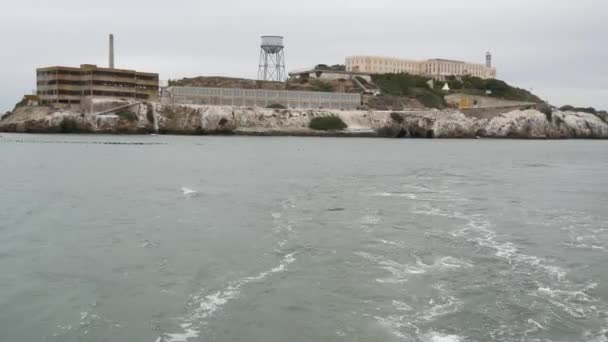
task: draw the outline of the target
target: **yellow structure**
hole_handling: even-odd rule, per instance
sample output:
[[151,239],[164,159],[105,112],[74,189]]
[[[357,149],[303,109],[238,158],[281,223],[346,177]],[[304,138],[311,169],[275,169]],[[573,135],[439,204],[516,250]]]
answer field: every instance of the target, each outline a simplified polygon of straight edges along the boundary
[[444,59],[432,59],[420,61],[387,57],[373,56],[351,56],[347,57],[345,63],[346,71],[353,72],[361,72],[373,74],[394,73],[405,73],[430,77],[441,80],[448,76],[473,76],[485,79],[496,78],[496,68],[491,67],[491,55],[488,53],[486,57],[486,64],[471,63],[460,61]]

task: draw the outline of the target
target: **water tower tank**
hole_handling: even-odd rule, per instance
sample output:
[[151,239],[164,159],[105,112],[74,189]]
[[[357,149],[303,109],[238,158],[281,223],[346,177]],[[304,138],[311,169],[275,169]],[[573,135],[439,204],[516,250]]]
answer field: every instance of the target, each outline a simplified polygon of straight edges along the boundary
[[284,48],[283,41],[283,37],[281,36],[269,35],[265,36],[261,36],[261,48],[265,51],[269,53],[275,54],[282,50]]

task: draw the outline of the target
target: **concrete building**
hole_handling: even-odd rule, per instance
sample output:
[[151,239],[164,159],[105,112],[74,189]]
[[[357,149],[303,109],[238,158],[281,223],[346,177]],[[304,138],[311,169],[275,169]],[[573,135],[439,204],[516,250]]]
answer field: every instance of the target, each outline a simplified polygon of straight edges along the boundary
[[373,56],[353,56],[347,57],[345,63],[347,72],[360,72],[373,74],[394,73],[405,73],[430,77],[440,80],[445,79],[446,76],[473,76],[487,79],[496,77],[496,68],[491,67],[491,54],[486,54],[486,64],[471,63],[460,61],[444,59],[432,59],[420,61],[387,57]]
[[195,87],[169,87],[163,91],[162,103],[171,104],[212,105],[258,107],[264,108],[273,105],[281,105],[286,108],[303,109],[317,109],[321,108],[332,109],[354,110],[361,105],[361,95],[357,93],[339,93],[304,91],[273,90],[253,89],[219,88]]
[[85,97],[103,97],[121,99],[130,99],[146,101],[157,101],[159,96],[159,78],[158,74],[111,68],[100,68],[95,65],[83,64],[79,68],[56,66],[37,69],[37,95],[41,104],[80,104]]
[[345,80],[352,80],[356,77],[359,77],[369,82],[373,81],[369,73],[357,72],[342,71],[334,70],[325,70],[307,69],[305,70],[293,71],[289,73],[290,78],[295,78],[306,81],[313,80],[317,80],[328,81],[344,79]]

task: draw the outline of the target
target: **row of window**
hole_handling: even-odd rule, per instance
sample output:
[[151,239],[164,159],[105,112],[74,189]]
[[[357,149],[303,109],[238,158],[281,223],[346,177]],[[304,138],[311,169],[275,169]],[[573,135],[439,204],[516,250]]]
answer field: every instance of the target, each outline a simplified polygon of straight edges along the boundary
[[143,85],[135,83],[123,82],[111,82],[100,80],[86,81],[55,79],[52,80],[44,81],[40,80],[36,82],[38,86],[53,85],[64,85],[83,86],[87,86],[91,85],[113,87],[130,88],[145,89],[154,90],[158,90],[159,86]]
[[240,97],[270,98],[273,99],[296,99],[315,100],[356,101],[360,101],[360,94],[334,93],[313,92],[291,91],[252,90],[237,89],[217,88],[180,87],[176,87],[172,91],[174,95],[197,96],[207,96]]
[[45,71],[41,71],[37,72],[38,78],[48,77],[52,77],[58,75],[81,76],[91,76],[89,75],[98,76],[104,76],[137,79],[152,81],[158,81],[158,76],[142,75],[135,73],[116,72],[108,71],[93,70],[89,71],[82,70],[82,71],[75,70],[55,69],[56,70]]
[[345,102],[311,102],[289,101],[276,101],[260,99],[252,99],[236,98],[232,99],[212,97],[195,98],[191,98],[183,96],[179,96],[172,99],[173,104],[186,104],[209,105],[245,106],[257,107],[266,107],[272,104],[280,104],[286,107],[291,108],[322,109],[322,108],[331,109],[356,109],[359,105],[359,103]]
[[125,92],[100,91],[96,90],[91,92],[87,92],[68,90],[58,89],[60,90],[55,90],[39,91],[36,93],[40,96],[48,95],[71,96],[82,96],[86,95],[101,96],[126,97],[133,98],[133,97],[145,99],[149,98],[150,94],[141,93]]

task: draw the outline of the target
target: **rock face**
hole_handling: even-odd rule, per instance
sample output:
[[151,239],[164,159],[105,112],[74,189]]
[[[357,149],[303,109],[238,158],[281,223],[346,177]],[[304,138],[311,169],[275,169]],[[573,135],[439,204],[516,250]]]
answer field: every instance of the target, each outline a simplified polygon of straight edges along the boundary
[[[457,111],[411,111],[405,112],[363,111],[296,110],[217,106],[176,106],[157,103],[132,103],[115,101],[116,111],[104,109],[91,114],[40,106],[19,107],[0,121],[0,131],[12,132],[61,133],[146,133],[156,132],[166,134],[223,134],[270,135],[366,136],[438,138],[472,138],[476,137],[538,139],[591,138],[608,138],[608,124],[593,114],[557,111],[547,115],[534,110],[511,111],[488,119],[473,118]],[[309,128],[311,118],[337,115],[348,127],[341,131],[316,131]]]

